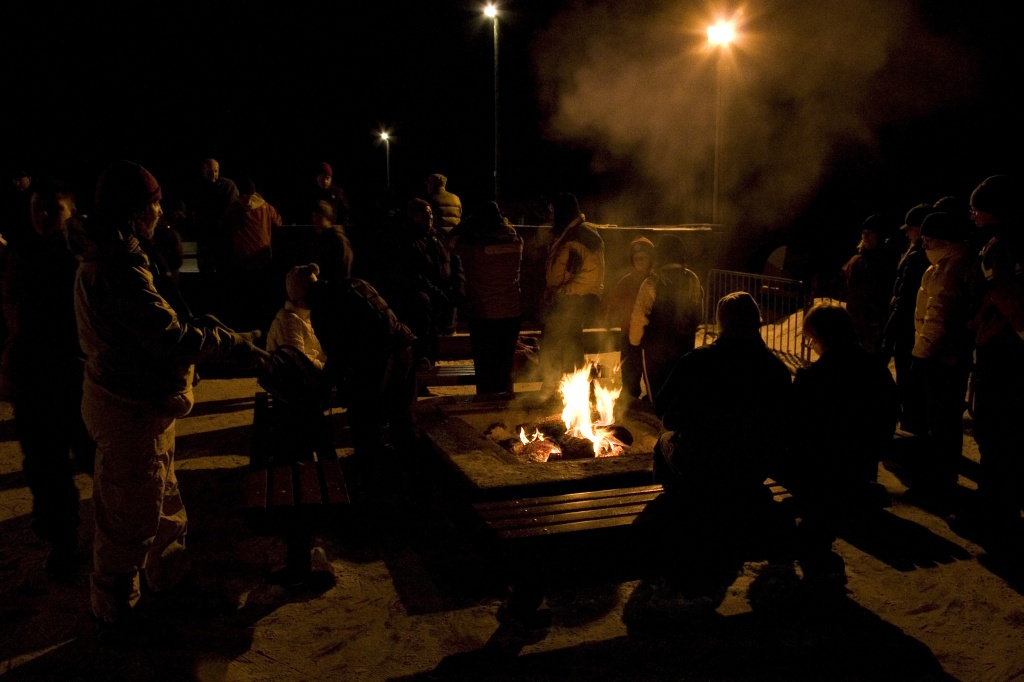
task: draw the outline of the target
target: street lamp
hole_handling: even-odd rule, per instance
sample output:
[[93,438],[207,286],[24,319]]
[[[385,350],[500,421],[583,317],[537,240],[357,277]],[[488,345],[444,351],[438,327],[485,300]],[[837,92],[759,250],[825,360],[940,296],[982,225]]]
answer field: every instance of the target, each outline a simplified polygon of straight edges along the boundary
[[719,186],[719,169],[721,138],[721,122],[723,105],[722,86],[723,53],[735,39],[735,26],[733,22],[727,21],[720,21],[707,28],[708,43],[718,49],[716,68],[716,99],[715,122],[714,157],[712,211],[712,223],[718,223],[718,210],[717,205]]
[[387,189],[390,189],[390,137],[388,131],[380,131],[380,139],[384,142],[386,150],[386,175]]
[[484,15],[492,21],[493,29],[494,102],[494,167],[493,171],[494,191],[494,200],[498,201],[499,189],[498,169],[499,165],[499,73],[498,13],[497,5],[488,2],[483,11]]

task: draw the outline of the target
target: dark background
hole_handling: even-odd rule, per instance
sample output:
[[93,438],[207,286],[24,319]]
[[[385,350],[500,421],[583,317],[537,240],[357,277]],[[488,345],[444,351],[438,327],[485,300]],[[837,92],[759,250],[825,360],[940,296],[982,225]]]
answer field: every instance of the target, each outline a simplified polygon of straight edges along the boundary
[[[380,201],[385,185],[385,153],[378,131],[391,130],[391,184],[399,201],[422,192],[427,173],[442,172],[470,209],[492,196],[493,110],[492,30],[479,2],[351,2],[341,3],[148,2],[122,7],[92,1],[63,6],[7,2],[1,11],[5,166],[63,177],[76,185],[86,208],[95,176],[112,160],[129,157],[153,171],[173,199],[195,178],[202,158],[216,156],[227,178],[251,177],[289,223],[306,221],[294,198],[327,160],[358,212]],[[771,189],[786,172],[765,159],[784,156],[790,142],[775,129],[747,159],[732,150],[731,180],[722,187],[738,267],[754,267],[780,243],[805,252],[802,263],[834,264],[853,252],[862,219],[881,212],[897,226],[909,206],[951,194],[964,196],[988,174],[1016,171],[1021,148],[1016,94],[1022,80],[1012,18],[994,1],[871,2],[819,4],[818,15],[808,14],[806,3],[775,0],[748,14],[749,29],[770,36],[796,24],[810,30],[775,44],[776,60],[811,43],[822,57],[835,50],[835,81],[842,82],[844,59],[873,52],[868,42],[900,13],[900,34],[888,35],[884,55],[849,86],[849,108],[857,110],[858,134],[828,133],[824,149],[800,162],[813,179],[797,191]],[[501,203],[513,221],[537,223],[552,192],[573,190],[592,219],[619,224],[669,224],[707,221],[702,208],[666,199],[672,178],[653,178],[641,152],[620,146],[600,122],[573,127],[557,117],[571,97],[587,94],[577,76],[584,67],[600,78],[610,52],[646,59],[664,37],[649,32],[648,26],[698,5],[650,0],[629,3],[507,0],[500,19]],[[783,115],[783,126],[806,127],[806,102],[819,97],[820,88],[781,89],[755,51],[744,55],[746,103],[737,99],[729,113],[751,124],[770,110]],[[615,109],[641,130],[647,115],[635,96]],[[641,197],[624,210],[614,197]],[[704,170],[692,184],[707,195]],[[663,88],[652,88],[649,97],[669,99]],[[829,95],[844,103],[841,89]]]

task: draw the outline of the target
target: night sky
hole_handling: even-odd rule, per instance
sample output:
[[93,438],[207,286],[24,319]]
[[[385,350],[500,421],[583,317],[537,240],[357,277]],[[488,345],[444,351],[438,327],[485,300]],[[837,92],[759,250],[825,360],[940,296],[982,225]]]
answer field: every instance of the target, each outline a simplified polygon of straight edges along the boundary
[[[573,190],[591,219],[620,225],[708,222],[713,152],[716,58],[707,48],[703,27],[717,14],[739,18],[742,38],[720,66],[723,80],[722,219],[748,253],[761,253],[786,240],[807,243],[830,258],[853,248],[860,223],[871,212],[890,216],[895,227],[908,206],[950,194],[965,195],[988,174],[1016,171],[1022,143],[1014,94],[1022,79],[1011,20],[994,0],[898,2],[894,0],[773,0],[714,10],[702,3],[657,0],[605,1],[506,0],[500,20],[501,200],[513,219],[530,221],[552,191]],[[385,151],[375,135],[383,127],[392,131],[391,180],[400,198],[419,193],[426,174],[442,171],[470,208],[491,195],[493,130],[492,33],[479,2],[353,2],[338,3],[151,2],[124,8],[84,1],[59,12],[41,3],[5,3],[1,13],[6,166],[64,176],[84,189],[108,162],[123,156],[153,169],[171,196],[193,178],[202,157],[217,156],[227,177],[252,177],[270,201],[284,206],[321,161],[329,161],[354,202],[369,205],[385,186]]]

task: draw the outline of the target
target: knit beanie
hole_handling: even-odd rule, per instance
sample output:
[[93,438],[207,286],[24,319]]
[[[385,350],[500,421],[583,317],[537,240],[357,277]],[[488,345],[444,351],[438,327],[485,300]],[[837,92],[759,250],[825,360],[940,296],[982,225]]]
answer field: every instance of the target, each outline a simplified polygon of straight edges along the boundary
[[685,247],[682,240],[678,235],[670,234],[666,234],[660,237],[654,252],[654,263],[656,267],[673,264],[686,265]]
[[753,297],[747,292],[740,291],[728,294],[719,300],[717,308],[717,318],[719,329],[719,337],[758,336],[760,325],[760,311]]
[[162,198],[161,189],[155,177],[140,165],[122,159],[110,165],[99,177],[95,191],[95,207],[97,212],[109,216],[127,216]]
[[428,175],[427,184],[428,191],[432,192],[432,193],[445,188],[447,180],[446,176],[436,173],[429,176]]
[[922,237],[955,242],[966,240],[968,236],[968,223],[949,213],[939,212],[929,214],[924,220],[922,226]]
[[904,224],[900,229],[904,230],[910,227],[920,227],[924,219],[934,208],[928,204],[920,204],[910,209],[906,214]]
[[305,300],[313,283],[317,281],[317,276],[321,270],[316,263],[311,263],[307,265],[293,267],[286,275],[286,293],[289,300],[295,303]]
[[564,227],[577,218],[580,213],[578,202],[575,196],[570,193],[559,193],[552,202],[554,227],[559,228]]
[[333,177],[333,173],[332,168],[328,163],[325,162],[320,164],[320,174],[329,177]]
[[1010,176],[1004,175],[994,175],[983,181],[974,191],[971,196],[970,203],[973,208],[982,212],[1005,218],[1013,213],[1016,205],[1021,200],[1019,188]]
[[645,237],[639,237],[630,242],[629,261],[632,264],[636,254],[643,251],[651,255],[655,248],[653,243]]

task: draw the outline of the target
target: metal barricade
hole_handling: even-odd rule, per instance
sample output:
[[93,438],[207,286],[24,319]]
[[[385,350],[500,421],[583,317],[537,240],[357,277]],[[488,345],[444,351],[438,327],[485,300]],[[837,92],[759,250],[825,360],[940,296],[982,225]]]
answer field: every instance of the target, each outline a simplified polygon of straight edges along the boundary
[[761,310],[762,322],[761,333],[767,346],[792,366],[807,365],[810,361],[810,350],[804,347],[801,336],[802,317],[808,306],[807,292],[802,281],[758,274],[712,269],[708,274],[705,285],[703,338],[702,346],[712,342],[717,336],[716,309],[718,301],[725,295],[739,291],[745,291],[753,297]]

